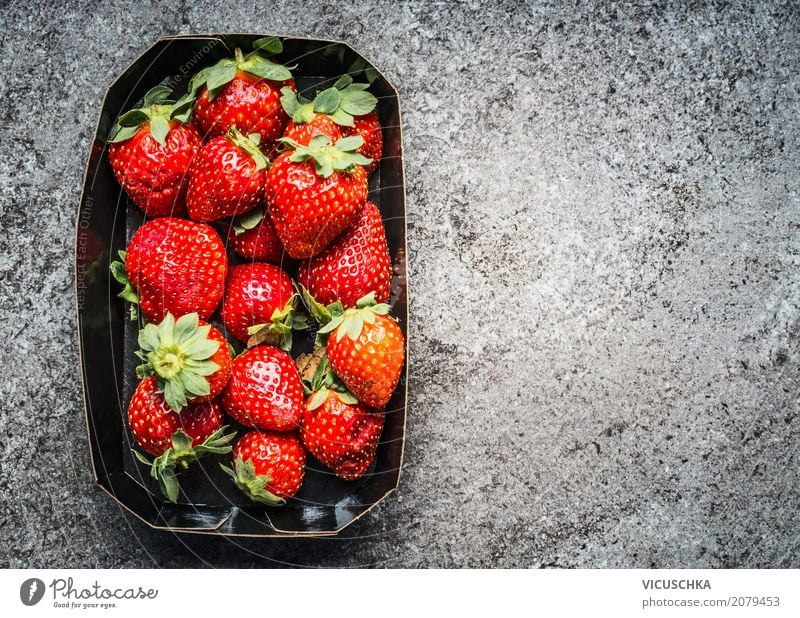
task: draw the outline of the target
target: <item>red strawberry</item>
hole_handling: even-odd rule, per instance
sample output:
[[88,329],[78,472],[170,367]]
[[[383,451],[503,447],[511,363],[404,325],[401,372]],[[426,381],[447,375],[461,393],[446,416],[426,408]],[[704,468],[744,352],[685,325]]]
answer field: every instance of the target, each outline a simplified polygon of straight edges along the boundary
[[273,264],[255,262],[232,267],[226,283],[226,288],[221,310],[221,316],[227,331],[246,343],[250,337],[266,327],[275,337],[269,342],[288,350],[292,344],[291,334],[292,328],[305,328],[306,324],[301,319],[298,323],[293,311],[294,293],[292,282],[287,273]]
[[202,144],[201,135],[188,121],[191,110],[191,99],[184,98],[177,102],[166,99],[171,90],[165,86],[157,86],[144,95],[144,108],[131,110],[122,115],[114,126],[109,142],[109,157],[115,177],[133,202],[150,217],[158,217],[183,214],[185,210],[185,196],[190,163]]
[[311,394],[306,401],[306,408],[303,419],[302,438],[307,449],[324,465],[344,480],[354,480],[363,475],[372,463],[384,422],[384,414],[360,403],[341,383],[329,367],[327,359],[324,355],[311,380]]
[[172,411],[180,412],[189,403],[212,399],[221,393],[231,374],[231,352],[226,340],[216,328],[199,321],[197,313],[186,314],[176,321],[169,312],[159,325],[147,324],[139,332],[138,341],[141,350],[136,353],[145,362],[136,369],[140,377],[155,375],[159,388]]
[[280,264],[284,261],[284,248],[269,216],[263,208],[257,208],[238,217],[234,220],[229,228],[227,239],[228,243],[236,253],[247,259]]
[[368,175],[376,168],[382,155],[382,132],[377,114],[374,110],[378,100],[366,90],[370,85],[366,83],[354,83],[350,75],[343,75],[333,86],[317,94],[313,101],[309,101],[288,88],[282,89],[281,102],[285,111],[293,119],[288,123],[284,136],[290,138],[303,145],[308,145],[315,135],[327,135],[333,142],[342,137],[361,135],[365,142],[357,151],[372,161],[364,166]]
[[152,322],[159,322],[169,313],[179,316],[195,312],[203,319],[207,319],[216,309],[222,297],[228,264],[224,245],[215,230],[206,224],[175,218],[159,218],[145,223],[137,229],[126,252],[120,252],[123,261],[112,263],[112,274],[126,287],[119,296],[139,305],[145,317]]
[[348,310],[332,319],[319,330],[320,335],[327,336],[327,353],[332,368],[342,381],[358,400],[371,407],[382,408],[387,404],[399,380],[403,368],[405,348],[404,336],[396,321],[388,316],[389,306],[385,304],[375,304],[373,293],[357,301],[357,308]]
[[374,204],[367,202],[362,209],[359,219],[320,254],[301,264],[298,276],[299,281],[313,296],[318,302],[327,305],[340,300],[345,307],[354,307],[357,301],[370,292],[374,292],[376,301],[381,303],[389,301],[392,275],[391,262],[384,228],[380,212]]
[[255,502],[273,506],[280,506],[297,493],[303,481],[306,456],[300,441],[294,433],[282,433],[251,431],[243,436],[236,445],[234,451],[234,469],[221,465],[222,469],[233,478],[239,488]]
[[354,118],[354,126],[349,130],[344,131],[344,136],[355,135],[361,135],[364,140],[364,145],[357,151],[366,157],[372,159],[371,163],[366,165],[365,169],[368,175],[372,173],[377,167],[382,156],[383,150],[383,140],[381,127],[377,112],[373,112],[366,115]]
[[268,55],[282,51],[282,44],[277,38],[265,38],[254,41],[254,51],[245,56],[239,48],[235,49],[235,57],[223,59],[213,66],[202,70],[192,78],[190,86],[192,94],[198,94],[195,109],[195,118],[201,129],[209,138],[226,134],[231,127],[235,126],[245,134],[258,133],[264,142],[280,138],[288,120],[280,104],[280,92],[282,87],[295,89],[290,69],[267,59]]
[[288,431],[298,427],[303,413],[303,392],[299,374],[291,357],[285,352],[275,347],[264,345],[247,350],[233,360],[231,378],[222,395],[222,403],[227,413],[241,424],[260,429],[280,431]]
[[285,142],[296,149],[292,152],[285,152],[276,159],[268,172],[265,195],[272,220],[287,252],[294,258],[307,258],[319,253],[335,238],[355,221],[366,199],[368,190],[367,178],[362,165],[370,161],[354,151],[364,142],[358,137],[340,139],[334,147],[326,136],[315,136],[307,147],[284,138]]
[[263,195],[266,169],[268,162],[257,146],[261,139],[256,133],[247,138],[234,127],[224,136],[214,138],[205,144],[195,158],[190,170],[190,176],[186,200],[190,217],[200,221],[211,221],[225,217],[238,215],[251,210],[259,204]]
[[151,466],[151,475],[158,480],[164,495],[173,503],[177,500],[179,489],[174,469],[179,465],[186,469],[190,463],[206,453],[222,454],[232,450],[227,444],[235,434],[224,434],[223,417],[219,404],[214,400],[189,405],[179,414],[169,408],[163,394],[159,392],[156,378],[151,376],[139,382],[128,408],[129,425],[135,441],[145,451],[157,458],[152,462],[134,450],[137,460]]
[[312,118],[306,123],[297,123],[292,120],[288,123],[284,133],[284,137],[292,139],[302,145],[308,145],[313,137],[317,135],[324,135],[328,137],[333,141],[337,141],[342,135],[342,128],[332,120],[330,116],[323,114],[314,114]]

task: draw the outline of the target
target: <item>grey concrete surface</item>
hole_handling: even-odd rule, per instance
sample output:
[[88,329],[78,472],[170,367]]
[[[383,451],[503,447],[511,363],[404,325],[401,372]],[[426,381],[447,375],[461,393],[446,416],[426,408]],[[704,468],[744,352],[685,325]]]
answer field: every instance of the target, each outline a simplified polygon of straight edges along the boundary
[[[800,567],[799,376],[800,146],[800,14],[795,3],[638,3],[212,2],[204,0],[170,8],[146,2],[3,3],[0,96],[0,361],[0,565],[18,567],[279,566],[510,567]],[[408,191],[413,358],[405,470],[398,493],[340,539],[311,541],[235,541],[155,533],[127,517],[91,482],[78,375],[71,259],[75,216],[89,140],[105,85],[160,33],[255,31],[341,38],[357,46],[396,83],[402,94]]]

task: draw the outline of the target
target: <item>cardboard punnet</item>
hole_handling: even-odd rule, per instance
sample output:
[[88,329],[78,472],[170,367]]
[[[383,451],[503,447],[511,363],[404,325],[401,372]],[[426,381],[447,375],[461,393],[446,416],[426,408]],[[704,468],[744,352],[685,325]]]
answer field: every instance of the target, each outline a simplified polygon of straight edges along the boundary
[[[87,428],[94,476],[98,484],[122,506],[151,527],[172,531],[254,537],[308,537],[336,535],[397,489],[402,462],[405,433],[408,355],[399,386],[386,408],[386,421],[374,464],[361,480],[342,482],[309,455],[304,483],[299,493],[283,507],[270,509],[251,503],[219,469],[219,462],[229,463],[230,456],[202,458],[179,476],[183,493],[177,505],[163,499],[147,468],[136,462],[127,421],[127,406],[135,385],[136,324],[127,319],[127,312],[108,267],[144,219],[142,213],[130,202],[115,179],[108,160],[106,137],[119,114],[137,105],[147,90],[162,82],[174,87],[176,96],[184,92],[193,73],[232,53],[237,46],[247,49],[263,34],[180,35],[160,39],[138,57],[106,90],[88,160],[76,226],[75,268],[79,342]],[[399,93],[380,72],[371,70],[371,91],[378,99],[378,112],[383,129],[384,155],[370,182],[370,198],[382,211],[393,267],[391,309],[407,337],[406,217]],[[278,62],[298,66],[293,71],[299,92],[309,95],[332,84],[343,73],[363,70],[354,78],[364,81],[363,66],[372,67],[360,54],[342,42],[286,36]],[[302,337],[292,353],[310,349],[311,337]]]

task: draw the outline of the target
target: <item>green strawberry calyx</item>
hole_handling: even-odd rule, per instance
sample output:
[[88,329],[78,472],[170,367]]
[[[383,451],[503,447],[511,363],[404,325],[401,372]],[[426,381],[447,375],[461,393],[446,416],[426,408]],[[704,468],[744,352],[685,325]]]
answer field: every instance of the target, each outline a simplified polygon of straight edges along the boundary
[[313,373],[310,378],[303,377],[303,386],[305,395],[310,397],[306,404],[307,410],[314,410],[320,407],[327,399],[331,392],[344,404],[357,404],[358,400],[347,388],[331,367],[323,348],[323,352],[314,369],[313,361],[306,366],[306,376],[313,368]]
[[230,142],[252,157],[256,164],[256,170],[265,169],[269,164],[268,160],[259,147],[261,138],[259,134],[255,133],[245,136],[233,125],[229,130],[225,137]]
[[282,87],[281,103],[284,110],[296,124],[304,124],[309,122],[318,114],[326,114],[337,124],[343,126],[354,127],[354,116],[361,116],[371,113],[377,105],[377,98],[367,91],[370,83],[354,83],[352,78],[348,73],[338,79],[333,86],[318,92],[313,100],[309,100],[288,87]]
[[253,44],[253,50],[245,56],[239,47],[235,49],[234,57],[223,58],[213,65],[202,69],[192,77],[189,86],[189,91],[193,97],[203,87],[207,88],[209,100],[213,100],[223,87],[234,79],[239,71],[264,79],[272,81],[285,81],[293,78],[291,71],[295,66],[289,67],[274,62],[268,58],[283,51],[283,45],[281,40],[275,37],[266,37],[255,40]]
[[298,295],[293,294],[282,309],[275,309],[268,323],[253,325],[248,328],[249,339],[247,343],[248,349],[264,343],[278,347],[287,352],[291,350],[293,338],[291,333],[296,330],[306,330],[309,326],[305,315],[297,312],[295,306]]
[[[343,304],[338,300],[327,306],[325,306],[318,302],[304,286],[297,284],[298,293],[309,315],[320,325],[324,326],[343,315],[345,311]],[[321,333],[318,330],[315,340],[315,346],[320,347],[324,347],[328,337],[326,333]]]
[[171,122],[175,121],[181,124],[189,123],[193,109],[195,99],[192,94],[187,94],[176,101],[168,98],[171,93],[171,88],[160,83],[145,94],[142,107],[127,111],[118,118],[111,130],[108,142],[113,143],[126,141],[138,133],[142,126],[149,123],[150,135],[162,146],[166,146],[166,139],[171,127]]
[[137,307],[139,303],[138,295],[134,286],[130,283],[125,269],[126,251],[120,250],[118,253],[120,259],[111,262],[110,266],[110,270],[114,279],[124,287],[118,296],[131,304],[129,308],[130,313],[129,317],[133,321],[137,320],[138,314]]
[[133,453],[138,461],[150,467],[151,477],[157,480],[163,495],[173,503],[177,502],[179,491],[179,485],[176,472],[176,468],[186,469],[190,464],[206,454],[225,454],[231,452],[232,448],[229,444],[236,434],[235,432],[225,433],[227,426],[223,426],[207,437],[202,444],[194,446],[192,438],[182,430],[176,431],[171,437],[171,447],[152,461],[134,449]]
[[240,235],[254,228],[259,225],[266,215],[266,210],[262,207],[259,206],[243,214],[236,217],[231,221],[231,225],[236,236]]
[[158,325],[148,323],[139,331],[138,342],[140,349],[135,354],[145,362],[135,369],[139,378],[155,375],[158,386],[158,391],[163,393],[167,404],[174,412],[179,412],[194,398],[207,396],[211,393],[207,378],[221,367],[211,359],[218,350],[222,343],[209,337],[211,325],[200,326],[198,314],[192,313],[181,316],[177,321],[169,312]]
[[257,475],[252,461],[237,457],[234,462],[233,469],[220,463],[222,470],[232,478],[236,484],[238,488],[255,502],[274,507],[283,505],[287,502],[282,498],[268,491],[266,488],[271,479],[269,475]]
[[390,308],[388,304],[375,302],[375,292],[371,292],[357,301],[356,307],[345,311],[340,315],[334,317],[319,329],[318,336],[325,339],[335,334],[336,342],[341,341],[346,335],[355,342],[359,338],[365,323],[374,324],[378,315],[384,316],[388,315]]
[[370,164],[373,160],[356,151],[365,143],[362,135],[354,135],[341,138],[333,145],[329,136],[321,135],[316,135],[310,141],[308,146],[302,145],[290,138],[281,138],[277,140],[295,151],[290,155],[289,160],[296,163],[312,160],[317,174],[325,179],[335,172],[353,173],[357,166],[364,166]]

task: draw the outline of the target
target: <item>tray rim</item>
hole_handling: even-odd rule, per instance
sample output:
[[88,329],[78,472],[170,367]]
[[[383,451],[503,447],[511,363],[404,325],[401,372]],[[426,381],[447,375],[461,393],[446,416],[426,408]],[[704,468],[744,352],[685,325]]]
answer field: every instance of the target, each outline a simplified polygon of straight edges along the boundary
[[[255,32],[224,32],[166,35],[158,37],[148,46],[140,51],[133,60],[117,73],[115,78],[103,90],[89,147],[84,162],[84,173],[75,216],[73,258],[73,286],[75,305],[76,328],[74,336],[78,351],[84,418],[90,463],[95,485],[112,498],[114,502],[151,529],[168,532],[243,538],[282,538],[287,539],[306,538],[310,539],[334,537],[363,517],[397,491],[403,474],[408,417],[408,385],[411,373],[410,336],[411,331],[410,308],[410,280],[408,264],[408,231],[407,186],[406,182],[401,95],[397,87],[372,61],[357,48],[343,40],[288,34],[267,34]],[[95,466],[95,458],[89,414],[88,392],[84,367],[83,342],[81,330],[81,311],[79,301],[79,271],[77,267],[78,245],[80,238],[81,209],[86,197],[92,154],[94,146],[94,137],[98,135],[109,90],[119,77],[133,67],[139,59],[160,44],[175,40],[216,40],[225,44],[223,36],[273,36],[283,39],[291,39],[344,45],[365,59],[394,91],[397,97],[398,131],[401,146],[400,171],[404,209],[403,226],[404,233],[406,304],[405,321],[406,329],[405,352],[405,367],[406,377],[403,387],[405,410],[403,421],[403,434],[395,484],[371,505],[356,516],[334,530],[313,532],[282,531],[269,524],[274,532],[262,534],[229,532],[223,533],[219,531],[232,516],[237,505],[231,505],[231,512],[215,528],[187,528],[159,525],[146,519],[122,501],[108,488],[102,484],[101,478],[109,478],[109,474],[99,475]]]

